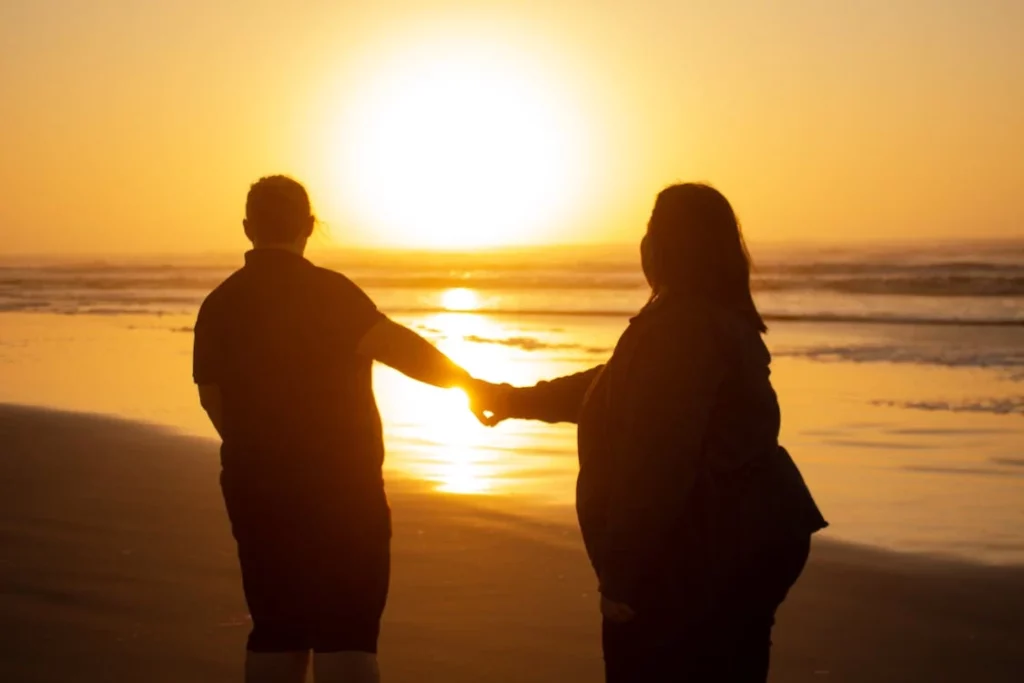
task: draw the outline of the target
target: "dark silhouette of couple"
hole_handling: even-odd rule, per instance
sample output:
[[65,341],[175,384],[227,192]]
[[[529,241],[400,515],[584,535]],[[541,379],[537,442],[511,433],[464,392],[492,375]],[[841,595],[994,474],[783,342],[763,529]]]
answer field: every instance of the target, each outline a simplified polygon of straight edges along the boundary
[[250,188],[243,225],[253,245],[241,267],[204,300],[195,327],[194,374],[202,404],[222,439],[222,489],[237,546],[252,627],[247,646],[246,682],[301,683],[311,660],[317,683],[378,681],[377,642],[389,584],[391,523],[382,476],[383,434],[371,382],[371,363],[378,360],[423,383],[465,389],[476,417],[489,426],[513,418],[578,424],[577,509],[580,529],[600,587],[606,681],[763,682],[767,679],[774,614],[808,561],[811,535],[826,526],[794,462],[778,442],[780,410],[769,376],[770,357],[761,336],[767,330],[751,296],[749,259],[733,208],[720,192],[704,184],[675,184],[658,195],[639,251],[652,296],[627,326],[607,364],[521,389],[477,380],[420,336],[383,315],[364,292],[341,274],[315,266],[302,256],[315,224],[306,190],[290,177],[270,176]]

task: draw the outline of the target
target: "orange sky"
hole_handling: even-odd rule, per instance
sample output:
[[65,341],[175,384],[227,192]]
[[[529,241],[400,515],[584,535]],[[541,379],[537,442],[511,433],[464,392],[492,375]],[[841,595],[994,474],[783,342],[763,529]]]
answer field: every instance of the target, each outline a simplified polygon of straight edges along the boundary
[[[716,2],[572,0],[555,2],[385,1],[354,9],[342,2],[143,2],[124,0],[34,0],[0,5],[0,253],[165,252],[222,250],[244,247],[239,222],[247,184],[266,172],[288,172],[309,184],[319,214],[339,244],[393,244],[425,233],[416,216],[435,229],[459,221],[463,231],[504,221],[498,241],[634,241],[654,195],[661,185],[680,179],[711,180],[735,202],[751,241],[802,240],[925,239],[1024,235],[1024,4],[1018,1],[868,0],[851,4],[802,0]],[[375,160],[373,148],[349,159],[353,139],[366,137],[350,123],[372,87],[447,45],[469,65],[485,63],[472,45],[496,46],[509,62],[494,74],[521,79],[522,88],[497,93],[528,100],[540,137],[482,149],[442,160],[410,159],[385,187],[395,155]],[[476,182],[476,204],[456,201],[445,193],[445,179]],[[400,126],[424,126],[416,106],[403,106]],[[352,169],[378,170],[378,185],[368,192]],[[428,193],[412,198],[414,172],[426,175]],[[431,206],[391,212],[404,196]],[[453,113],[466,109],[464,92],[449,103]],[[495,119],[477,133],[489,135],[507,123]],[[516,128],[524,118],[515,111],[506,125]]]

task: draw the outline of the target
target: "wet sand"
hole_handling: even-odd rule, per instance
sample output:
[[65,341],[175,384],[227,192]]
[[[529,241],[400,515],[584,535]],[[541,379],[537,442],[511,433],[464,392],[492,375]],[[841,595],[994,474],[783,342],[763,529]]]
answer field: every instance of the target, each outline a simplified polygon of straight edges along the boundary
[[[0,682],[240,681],[242,648],[248,628],[232,543],[217,486],[216,443],[145,425],[111,419],[9,406],[0,410]],[[395,523],[393,586],[381,643],[381,663],[386,682],[601,681],[601,671],[594,583],[577,534],[561,512],[542,522],[535,510],[527,519],[488,503],[430,493],[414,482],[399,480],[389,484]],[[986,567],[944,559],[894,554],[818,540],[808,569],[778,617],[773,681],[912,682],[1024,680],[1024,567]]]

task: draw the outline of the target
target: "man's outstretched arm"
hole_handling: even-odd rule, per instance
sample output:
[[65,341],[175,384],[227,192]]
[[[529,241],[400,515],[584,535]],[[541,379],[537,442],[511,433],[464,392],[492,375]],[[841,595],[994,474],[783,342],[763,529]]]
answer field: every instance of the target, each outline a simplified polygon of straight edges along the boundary
[[364,334],[357,347],[357,353],[380,362],[418,381],[442,388],[458,387],[463,388],[469,387],[474,381],[470,374],[450,359],[429,342],[412,330],[387,318],[382,318]]

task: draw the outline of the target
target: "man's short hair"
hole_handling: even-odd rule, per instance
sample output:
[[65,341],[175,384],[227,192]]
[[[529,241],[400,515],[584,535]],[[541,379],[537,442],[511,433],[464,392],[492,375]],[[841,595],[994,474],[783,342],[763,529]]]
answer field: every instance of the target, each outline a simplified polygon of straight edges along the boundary
[[309,219],[312,214],[309,196],[303,185],[291,178],[283,175],[274,175],[261,178],[251,186],[247,196],[246,207],[246,216],[249,235],[255,240],[271,243],[287,243],[298,239],[307,228]]

